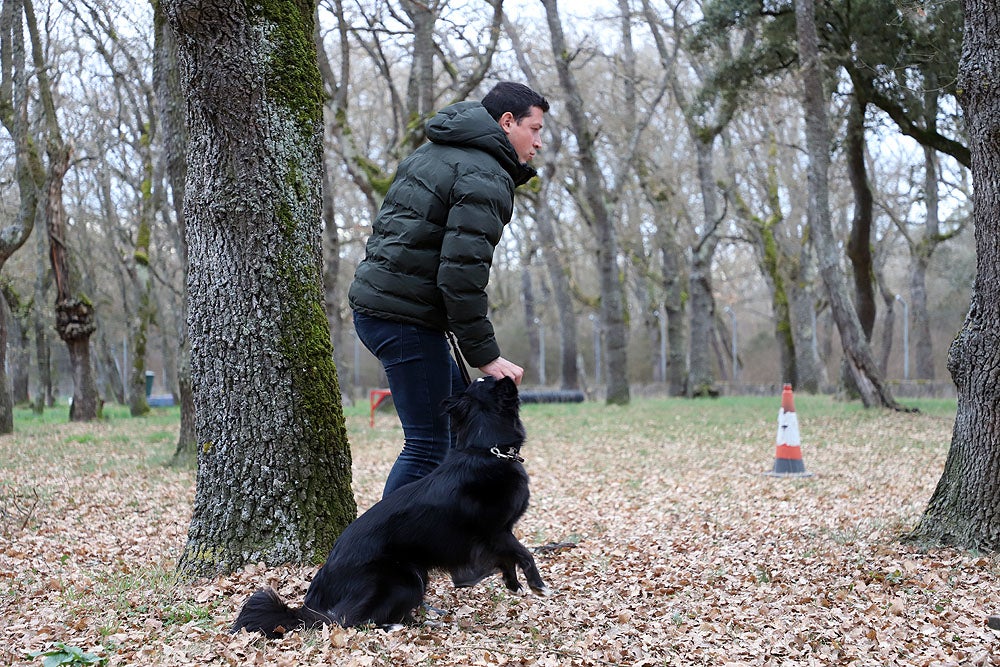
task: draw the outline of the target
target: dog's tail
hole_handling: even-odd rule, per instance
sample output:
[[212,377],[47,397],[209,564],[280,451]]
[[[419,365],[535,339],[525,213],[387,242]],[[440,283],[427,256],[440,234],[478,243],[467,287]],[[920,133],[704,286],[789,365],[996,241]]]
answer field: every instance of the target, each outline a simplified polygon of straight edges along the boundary
[[297,608],[289,607],[272,588],[263,588],[254,593],[244,604],[230,632],[237,633],[241,628],[251,632],[260,632],[269,638],[281,638],[284,633],[300,628],[313,628],[330,621],[324,615],[305,607]]

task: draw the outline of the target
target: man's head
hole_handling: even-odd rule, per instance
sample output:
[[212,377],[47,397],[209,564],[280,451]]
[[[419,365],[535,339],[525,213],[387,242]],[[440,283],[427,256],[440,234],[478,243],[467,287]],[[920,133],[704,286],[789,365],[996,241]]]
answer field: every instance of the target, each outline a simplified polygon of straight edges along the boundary
[[521,162],[526,163],[532,159],[541,145],[541,130],[543,126],[543,114],[549,110],[549,103],[544,97],[525,85],[513,82],[500,82],[483,98],[482,104],[507,135]]

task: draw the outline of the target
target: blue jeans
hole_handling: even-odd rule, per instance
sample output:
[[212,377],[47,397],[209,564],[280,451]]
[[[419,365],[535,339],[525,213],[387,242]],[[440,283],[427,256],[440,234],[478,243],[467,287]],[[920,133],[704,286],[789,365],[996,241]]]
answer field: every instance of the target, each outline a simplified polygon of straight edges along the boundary
[[396,411],[401,421],[404,437],[404,446],[389,474],[383,492],[383,497],[406,483],[422,478],[440,464],[451,446],[450,420],[442,408],[442,401],[464,387],[462,375],[453,356],[445,333],[415,325],[392,321],[354,312],[354,324],[359,339],[380,361],[385,371]]

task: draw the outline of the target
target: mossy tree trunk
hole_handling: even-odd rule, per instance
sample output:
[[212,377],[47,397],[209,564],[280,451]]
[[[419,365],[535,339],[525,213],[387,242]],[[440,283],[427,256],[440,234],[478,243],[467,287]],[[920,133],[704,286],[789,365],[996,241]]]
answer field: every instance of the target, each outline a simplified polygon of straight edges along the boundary
[[152,139],[151,135],[143,132],[143,140],[139,148],[143,163],[143,181],[138,226],[132,264],[128,268],[137,303],[134,315],[129,327],[132,356],[128,379],[128,400],[131,416],[135,417],[147,415],[151,410],[146,395],[147,370],[146,361],[149,330],[154,318],[154,310],[152,294],[153,284],[150,263],[151,251],[150,247],[152,222],[155,215],[152,191],[152,156],[148,149]]
[[736,192],[732,193],[737,212],[749,237],[762,275],[767,286],[771,301],[775,340],[779,351],[780,375],[772,379],[782,383],[790,383],[799,388],[794,332],[788,274],[788,268],[794,265],[793,253],[785,245],[779,231],[783,220],[777,174],[776,155],[776,145],[773,139],[768,153],[767,172],[767,210],[758,214],[753,213],[744,199]]
[[986,551],[1000,551],[1000,428],[1000,385],[997,381],[1000,324],[1000,184],[995,177],[1000,171],[1000,18],[994,2],[986,0],[964,0],[965,22],[963,52],[959,67],[959,95],[969,133],[973,184],[973,216],[977,254],[977,269],[970,308],[965,321],[949,351],[948,366],[958,391],[957,413],[950,448],[943,473],[916,530],[910,535],[915,539]]
[[198,454],[197,489],[187,543],[178,567],[188,577],[232,571],[250,563],[316,562],[324,558],[338,535],[357,514],[351,486],[351,460],[329,330],[324,312],[321,274],[322,92],[312,39],[314,4],[303,0],[266,0],[259,4],[236,0],[163,0],[163,8],[176,36],[189,133],[185,211],[188,258],[188,321]]

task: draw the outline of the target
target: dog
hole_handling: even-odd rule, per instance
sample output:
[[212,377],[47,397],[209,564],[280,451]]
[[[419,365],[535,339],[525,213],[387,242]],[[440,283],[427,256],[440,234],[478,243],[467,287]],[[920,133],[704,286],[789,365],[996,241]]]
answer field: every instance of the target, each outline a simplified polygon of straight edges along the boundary
[[309,586],[301,608],[289,607],[272,588],[260,589],[247,600],[232,627],[234,634],[243,628],[275,639],[294,629],[336,624],[346,627],[371,624],[388,627],[415,623],[413,613],[423,602],[430,570],[448,571],[455,587],[470,587],[499,571],[508,590],[522,592],[515,568],[521,569],[529,587],[538,594],[550,595],[531,554],[511,531],[529,505],[528,477],[519,452],[527,434],[519,416],[518,390],[513,380],[487,377],[472,382],[466,390],[445,400],[444,409],[451,419],[455,442],[444,461],[427,476],[398,488],[368,509],[344,530]]

